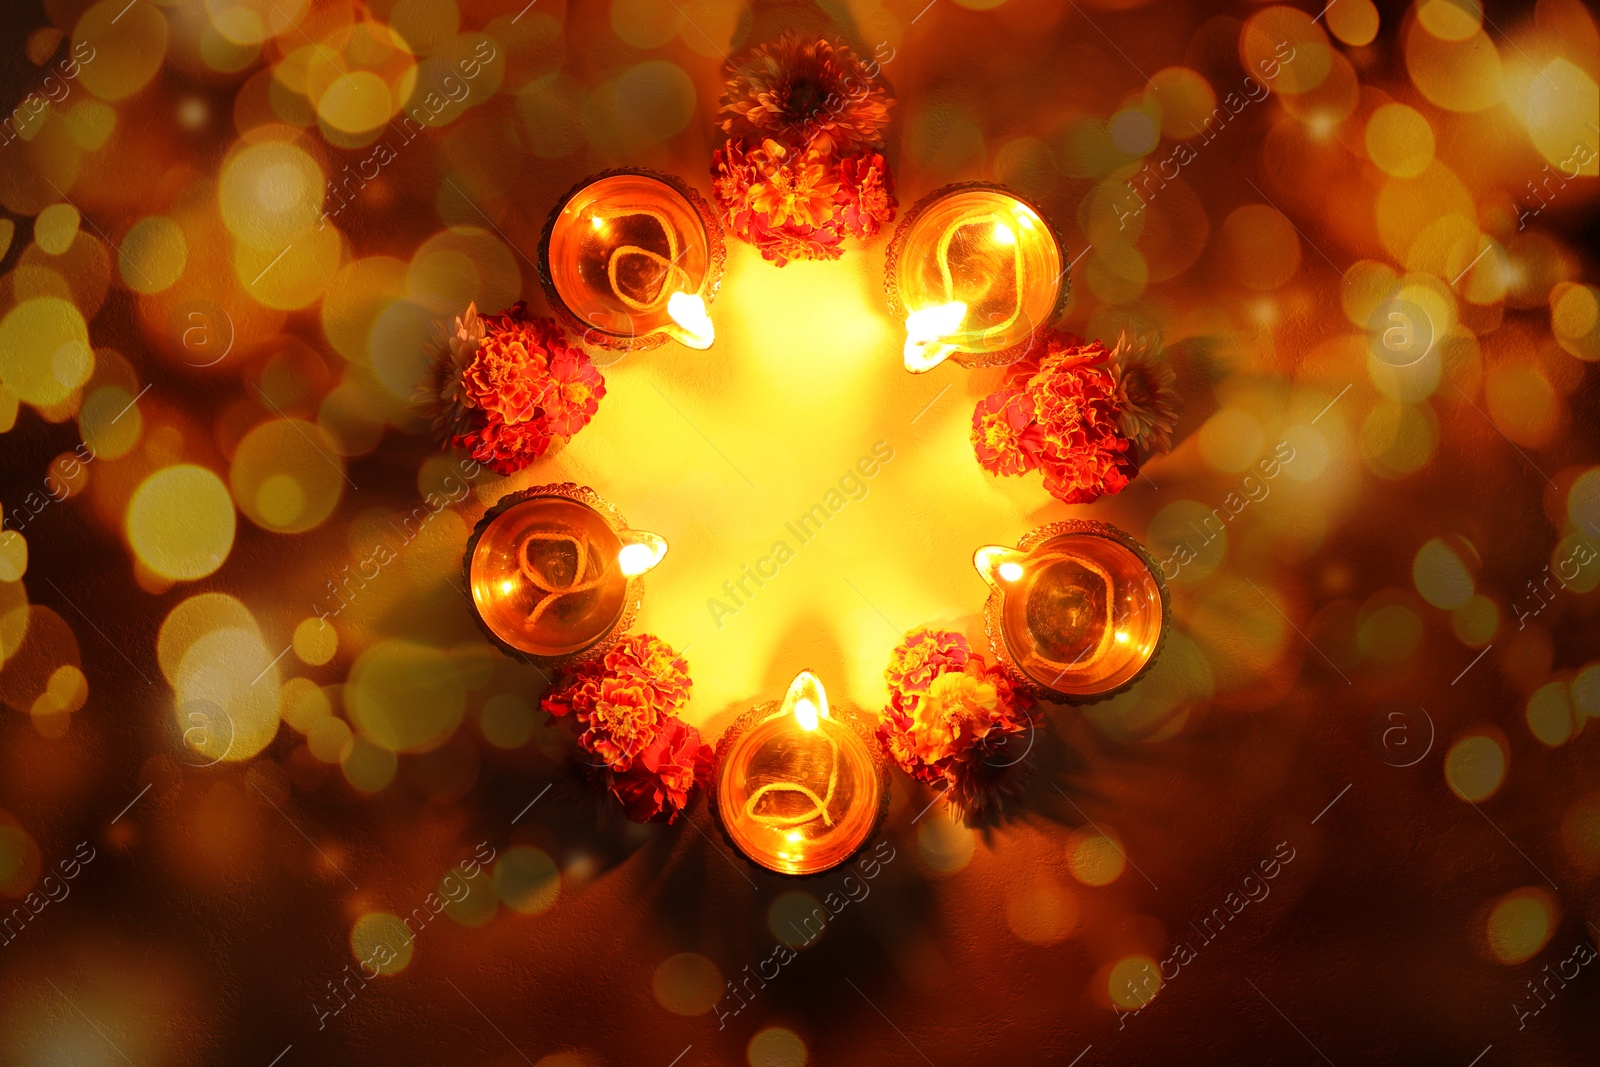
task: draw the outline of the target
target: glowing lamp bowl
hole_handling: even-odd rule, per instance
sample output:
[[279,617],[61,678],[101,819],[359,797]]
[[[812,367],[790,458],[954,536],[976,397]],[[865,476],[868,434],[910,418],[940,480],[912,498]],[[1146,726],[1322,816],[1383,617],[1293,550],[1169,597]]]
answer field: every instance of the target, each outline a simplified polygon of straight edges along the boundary
[[541,239],[539,269],[545,293],[561,321],[587,344],[621,351],[655,349],[670,338],[694,349],[708,349],[716,338],[708,308],[718,289],[726,253],[720,227],[705,201],[682,181],[669,175],[639,170],[615,170],[588,177],[559,201],[547,219]]
[[976,552],[973,563],[991,588],[985,615],[991,648],[1012,678],[1039,697],[1069,703],[1088,703],[1110,697],[1132,685],[1154,664],[1167,632],[1170,612],[1168,593],[1147,551],[1125,532],[1102,522],[1070,520],[1040,527],[1023,538],[1016,549],[988,545]]
[[920,374],[949,358],[967,367],[1013,363],[1024,355],[1036,331],[1050,325],[1063,309],[1069,289],[1062,240],[1040,209],[1008,189],[984,183],[964,183],[939,189],[920,200],[899,224],[889,246],[884,283],[892,316],[906,324],[904,359],[907,370]]
[[558,667],[603,654],[629,629],[643,601],[642,575],[663,559],[667,543],[655,534],[629,529],[617,510],[588,488],[569,483],[535,487],[503,498],[481,518],[467,544],[463,567],[473,613],[481,629],[499,649],[517,658]]
[[888,771],[877,742],[853,711],[830,705],[820,680],[808,670],[796,676],[782,702],[770,702],[751,709],[729,728],[718,747],[714,807],[719,826],[732,845],[755,864],[781,874],[799,876],[820,874],[848,861],[862,849],[881,826],[888,804]]

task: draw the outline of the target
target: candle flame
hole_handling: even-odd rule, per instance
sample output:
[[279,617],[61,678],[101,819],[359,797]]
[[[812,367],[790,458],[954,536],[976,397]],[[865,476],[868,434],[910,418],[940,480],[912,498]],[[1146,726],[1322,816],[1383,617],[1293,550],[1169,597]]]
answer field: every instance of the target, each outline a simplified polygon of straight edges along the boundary
[[1025,554],[1019,550],[996,545],[983,546],[975,552],[973,559],[974,565],[978,572],[991,586],[1000,587],[1000,583],[1015,583],[1023,577],[1025,570],[1023,562]]
[[677,328],[668,330],[674,338],[689,347],[701,350],[709,348],[715,340],[715,332],[704,301],[699,296],[685,292],[675,292],[668,298],[667,311]]
[[784,699],[781,711],[792,713],[803,730],[812,731],[818,729],[821,719],[831,719],[826,692],[819,678],[812,671],[804,670],[797,675],[791,684]]
[[968,307],[964,302],[955,301],[911,313],[906,320],[907,337],[904,349],[904,360],[907,371],[919,373],[932,369],[956,350],[955,346],[945,343],[941,339],[957,331],[966,315]]
[[617,557],[618,566],[623,575],[628,578],[637,577],[654,568],[665,555],[668,547],[666,540],[658,535],[642,531],[627,531],[623,536],[625,542]]

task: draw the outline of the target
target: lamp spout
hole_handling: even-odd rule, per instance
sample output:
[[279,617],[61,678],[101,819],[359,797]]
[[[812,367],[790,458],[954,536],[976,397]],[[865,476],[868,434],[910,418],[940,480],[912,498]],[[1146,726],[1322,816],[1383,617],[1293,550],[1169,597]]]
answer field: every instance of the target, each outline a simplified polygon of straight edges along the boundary
[[665,328],[667,333],[685,346],[699,350],[709,349],[715,340],[715,331],[704,300],[698,295],[685,292],[675,292],[668,298],[667,311],[673,322]]
[[992,587],[1003,590],[1007,586],[1019,580],[1025,572],[1024,564],[1025,554],[1019,550],[996,545],[983,546],[974,553],[973,563],[980,576]]
[[912,373],[922,373],[936,366],[957,350],[957,346],[948,343],[943,339],[958,331],[969,307],[964,302],[954,301],[910,313],[906,321],[907,337],[903,353],[905,368]]
[[646,531],[628,530],[618,535],[623,543],[617,558],[618,567],[625,577],[632,578],[643,575],[659,564],[667,552],[668,544],[663,537]]

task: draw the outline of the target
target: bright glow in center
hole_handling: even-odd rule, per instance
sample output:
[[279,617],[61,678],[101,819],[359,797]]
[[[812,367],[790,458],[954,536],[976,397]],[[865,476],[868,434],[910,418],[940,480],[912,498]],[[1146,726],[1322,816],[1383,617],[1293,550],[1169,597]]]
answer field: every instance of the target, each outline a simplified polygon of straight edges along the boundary
[[672,331],[673,336],[688,347],[703,350],[709,348],[715,340],[715,331],[704,302],[699,296],[683,292],[676,292],[669,297],[667,307],[668,314],[680,329]]
[[1016,234],[1003,222],[996,222],[992,234],[993,239],[997,244],[1012,246],[1016,245]]
[[906,320],[907,339],[903,350],[906,369],[917,374],[938,365],[954,351],[956,347],[943,342],[942,338],[954,333],[959,329],[968,311],[968,305],[959,300],[910,313]]
[[820,680],[815,674],[808,670],[800,672],[791,684],[784,700],[782,709],[793,715],[802,729],[806,731],[816,731],[822,718],[830,718],[827,696]]
[[1001,562],[998,568],[998,574],[1004,581],[1015,582],[1023,576],[1023,568],[1020,563],[1013,561]]
[[665,540],[654,535],[634,543],[625,544],[618,553],[618,566],[624,576],[630,578],[642,575],[657,565],[664,556],[667,548]]

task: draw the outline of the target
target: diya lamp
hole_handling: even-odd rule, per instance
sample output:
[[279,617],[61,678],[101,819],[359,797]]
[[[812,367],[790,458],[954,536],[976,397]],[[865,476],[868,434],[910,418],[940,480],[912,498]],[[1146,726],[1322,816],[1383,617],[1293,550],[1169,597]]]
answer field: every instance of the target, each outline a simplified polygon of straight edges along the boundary
[[558,201],[547,220],[541,238],[539,267],[543,288],[558,317],[588,343],[615,350],[648,350],[671,338],[694,349],[709,349],[716,335],[707,311],[720,283],[725,254],[721,228],[703,199],[678,178],[645,170],[612,170],[587,178]]
[[603,654],[625,634],[636,617],[644,596],[641,576],[658,564],[668,550],[666,541],[656,534],[630,529],[618,511],[589,488],[569,483],[531,488],[502,498],[477,524],[467,544],[462,566],[476,621],[494,645],[513,657],[557,667]]
[[988,183],[963,183],[936,190],[917,203],[898,225],[887,254],[885,284],[891,315],[905,320],[907,335],[903,352],[907,371],[926,372],[949,357],[968,368],[1013,363],[1025,354],[1036,329],[1050,325],[1060,314],[1070,287],[1060,236],[1040,210],[1012,191]]
[[984,615],[991,648],[1012,679],[1040,698],[1067,703],[1086,703],[1104,699],[1131,686],[1154,662],[1165,636],[1170,608],[1166,589],[1148,552],[1125,532],[1102,522],[1070,520],[1041,526],[1024,537],[1015,549],[988,545],[975,552],[974,565],[991,588]]
[[880,828],[889,800],[888,770],[869,728],[852,710],[831,705],[820,678],[807,669],[795,677],[782,701],[761,704],[740,717],[725,734],[718,747],[714,808],[719,825],[732,845],[755,864],[782,874],[800,876],[819,874],[850,860]]

